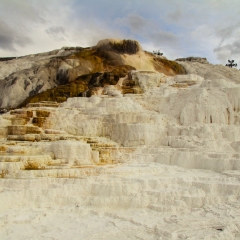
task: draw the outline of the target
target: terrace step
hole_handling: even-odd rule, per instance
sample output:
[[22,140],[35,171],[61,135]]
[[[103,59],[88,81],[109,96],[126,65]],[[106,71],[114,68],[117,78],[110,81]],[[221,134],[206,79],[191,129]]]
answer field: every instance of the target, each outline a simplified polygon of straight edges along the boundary
[[57,108],[60,104],[60,103],[49,101],[43,101],[41,102],[33,103],[29,103],[27,106],[27,108],[40,107],[46,107]]
[[13,126],[8,126],[8,135],[17,135],[34,134],[39,134],[43,132],[44,131],[40,128],[36,126],[26,125],[11,125]]

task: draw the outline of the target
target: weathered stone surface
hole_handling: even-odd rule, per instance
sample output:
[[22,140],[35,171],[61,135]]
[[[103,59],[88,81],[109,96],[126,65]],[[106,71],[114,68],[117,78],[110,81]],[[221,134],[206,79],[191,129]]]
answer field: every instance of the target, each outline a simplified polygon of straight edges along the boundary
[[67,164],[80,166],[81,165],[91,165],[93,164],[92,157],[91,149],[90,145],[83,142],[76,141],[62,140],[63,141],[59,141],[52,143],[51,148],[54,154],[56,159],[62,159],[63,163],[67,163]]
[[14,110],[10,111],[10,114],[13,115],[17,116],[19,118],[29,118],[33,117],[33,112],[31,111],[19,109]]
[[[13,239],[26,239],[37,234],[30,229],[37,229],[39,236],[61,239],[66,238],[63,234],[71,232],[71,240],[77,236],[83,239],[162,239],[239,239],[240,226],[239,196],[240,186],[240,102],[239,71],[218,65],[204,64],[197,62],[180,62],[188,73],[184,75],[169,75],[155,71],[140,71],[131,69],[118,79],[114,78],[113,70],[105,73],[105,77],[101,79],[103,73],[97,74],[92,83],[92,97],[68,97],[66,101],[59,104],[51,102],[31,103],[27,107],[0,115],[0,185],[1,189],[0,208],[0,218],[5,220],[4,227],[0,229],[0,236],[8,236]],[[45,119],[41,129],[33,126],[35,119]],[[46,225],[63,231],[46,231]],[[16,223],[20,227],[26,231],[16,231]],[[125,94],[125,91],[135,91],[135,94]],[[40,133],[30,133],[38,129]],[[89,84],[91,78],[84,83]],[[101,80],[104,84],[98,85]],[[26,119],[31,119],[25,124]],[[18,123],[25,125],[14,125]]]
[[[99,42],[98,45],[90,48],[70,48],[66,47],[46,53],[31,55],[8,61],[0,62],[1,71],[0,72],[0,108],[14,108],[18,106],[24,106],[29,102],[52,101],[63,102],[69,97],[74,97],[84,92],[88,91],[87,95],[91,96],[95,92],[94,87],[116,84],[117,78],[127,75],[126,70],[136,69],[141,70],[157,71],[162,72],[167,75],[172,75],[185,73],[184,67],[175,62],[164,59],[157,58],[153,55],[143,51],[139,43],[133,40],[119,40],[107,39]],[[98,74],[105,76],[97,80]],[[116,77],[113,79],[107,75],[112,75]]]
[[12,119],[12,124],[15,125],[23,125],[27,124],[30,120],[30,118],[26,117],[27,118],[21,117],[23,118],[17,117]]
[[55,108],[59,106],[59,103],[51,101],[41,101],[39,102],[28,103],[27,106],[28,107],[44,107]]
[[134,86],[138,86],[145,92],[147,89],[155,87],[159,87],[161,83],[165,81],[166,75],[162,73],[145,71],[131,71],[129,75],[129,78],[134,82]]
[[33,126],[23,125],[15,125],[11,126],[8,126],[8,134],[11,135],[17,135],[34,134],[38,134],[42,132],[42,130],[37,127]]
[[50,111],[45,110],[41,110],[37,109],[36,112],[36,117],[45,117],[45,118],[49,116],[50,112]]
[[32,142],[39,141],[41,140],[41,136],[38,134],[34,134],[20,135],[26,133],[22,131],[23,132],[18,131],[13,133],[17,134],[19,135],[11,135],[9,134],[7,138],[7,140],[14,141],[27,141]]
[[208,64],[209,63],[206,58],[196,57],[189,57],[185,58],[179,58],[174,61],[184,61],[197,62],[205,64]]
[[33,117],[32,121],[33,125],[40,127],[43,127],[46,120],[46,118],[44,117]]
[[48,155],[43,155],[39,156],[36,156],[22,157],[26,159],[22,160],[23,159],[19,160],[23,162],[23,168],[26,170],[36,170],[45,169],[46,165],[48,165],[54,162],[50,156]]
[[217,87],[224,86],[222,87],[227,87],[236,86],[235,83],[239,84],[240,80],[240,71],[237,69],[227,67],[219,64],[220,65],[206,64],[202,64],[198,62],[187,62],[181,61],[183,62],[177,62],[182,65],[186,70],[187,74],[194,74],[198,75],[202,77],[206,80],[204,84],[208,84],[208,87],[215,87],[217,84]]

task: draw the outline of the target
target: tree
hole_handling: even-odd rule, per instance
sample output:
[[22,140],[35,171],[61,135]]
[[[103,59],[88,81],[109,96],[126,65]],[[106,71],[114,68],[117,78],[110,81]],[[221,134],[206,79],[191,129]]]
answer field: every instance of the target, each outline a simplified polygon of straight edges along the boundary
[[237,67],[237,63],[234,63],[234,60],[228,60],[229,63],[225,65],[231,68],[233,67]]
[[161,56],[163,55],[163,52],[162,54],[160,50],[158,50],[154,51],[153,49],[153,53],[156,55]]

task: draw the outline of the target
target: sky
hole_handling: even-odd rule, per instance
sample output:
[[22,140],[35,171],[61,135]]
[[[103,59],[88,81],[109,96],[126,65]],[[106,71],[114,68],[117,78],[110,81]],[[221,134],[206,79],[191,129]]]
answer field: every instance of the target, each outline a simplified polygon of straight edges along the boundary
[[159,50],[169,59],[173,60],[177,58],[193,56],[198,57],[206,57],[211,64],[226,64],[228,59],[233,60],[240,65],[240,0],[235,0],[0,0],[0,57],[20,56],[58,49],[64,46],[74,46],[87,47],[96,45],[99,40],[108,38],[131,39],[139,41],[145,51]]

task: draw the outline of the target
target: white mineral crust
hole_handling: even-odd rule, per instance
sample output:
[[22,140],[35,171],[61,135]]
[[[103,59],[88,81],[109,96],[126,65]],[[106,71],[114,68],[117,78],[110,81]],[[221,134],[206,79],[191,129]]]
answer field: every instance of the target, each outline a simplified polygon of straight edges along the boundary
[[[30,141],[20,141],[24,136],[11,135],[7,128],[14,123],[15,115],[7,113],[0,116],[1,153],[0,160],[0,239],[105,239],[190,239],[218,239],[227,240],[240,239],[240,81],[240,71],[210,64],[180,62],[188,71],[187,75],[170,77],[157,73],[132,71],[132,78],[143,89],[143,94],[128,94],[121,96],[116,90],[109,88],[104,89],[110,93],[104,96],[93,96],[89,98],[69,98],[57,108],[37,108],[31,107],[21,110],[35,113],[38,109],[51,112],[39,133],[27,133],[24,138]],[[38,131],[32,127],[25,131]],[[31,118],[26,126],[32,126]]]

